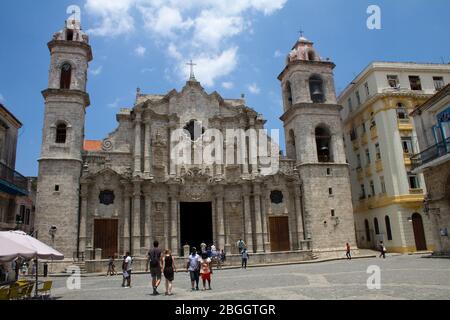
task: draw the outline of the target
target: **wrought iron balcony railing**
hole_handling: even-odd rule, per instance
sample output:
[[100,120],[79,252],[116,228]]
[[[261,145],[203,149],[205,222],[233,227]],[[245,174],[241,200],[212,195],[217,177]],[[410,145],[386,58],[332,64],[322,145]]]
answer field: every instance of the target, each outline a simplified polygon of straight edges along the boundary
[[28,182],[27,178],[22,175],[21,174],[2,163],[0,163],[0,179],[2,179],[10,183],[26,192],[27,192],[28,186]]
[[418,154],[412,156],[411,160],[412,170],[422,166],[447,154],[450,153],[450,138],[447,139],[425,150]]

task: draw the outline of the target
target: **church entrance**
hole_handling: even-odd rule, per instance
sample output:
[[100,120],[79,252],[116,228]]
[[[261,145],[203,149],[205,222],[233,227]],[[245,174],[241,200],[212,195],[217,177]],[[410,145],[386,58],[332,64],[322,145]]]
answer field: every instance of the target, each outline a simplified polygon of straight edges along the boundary
[[191,247],[195,247],[200,251],[200,244],[203,242],[208,245],[213,244],[213,230],[212,207],[212,202],[192,203],[181,202],[180,205],[180,229],[181,247],[187,244]]
[[118,251],[118,220],[114,219],[96,219],[94,225],[94,248],[102,248],[102,259],[106,259],[111,256],[115,256]]
[[289,228],[289,218],[281,216],[282,217],[270,217],[269,220],[270,241],[271,247],[271,251],[274,252],[290,251]]

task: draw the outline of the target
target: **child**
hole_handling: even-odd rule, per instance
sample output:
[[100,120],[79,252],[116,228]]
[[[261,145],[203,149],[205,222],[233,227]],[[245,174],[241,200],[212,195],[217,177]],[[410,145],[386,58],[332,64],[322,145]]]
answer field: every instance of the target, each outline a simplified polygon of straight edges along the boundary
[[212,290],[211,287],[211,278],[212,270],[210,264],[211,264],[211,260],[206,253],[202,253],[202,258],[200,262],[200,266],[201,266],[200,272],[203,283],[203,291],[207,290],[206,289],[206,281],[208,281],[208,290]]

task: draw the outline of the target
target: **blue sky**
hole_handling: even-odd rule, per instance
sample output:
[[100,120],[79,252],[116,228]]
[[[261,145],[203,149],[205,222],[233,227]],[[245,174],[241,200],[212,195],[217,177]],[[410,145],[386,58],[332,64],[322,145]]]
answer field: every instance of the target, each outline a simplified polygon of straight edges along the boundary
[[[267,128],[283,128],[279,118],[282,113],[280,87],[277,77],[284,67],[285,57],[299,36],[298,30],[303,29],[306,37],[315,42],[315,46],[322,57],[330,57],[337,65],[335,72],[337,91],[342,90],[371,61],[400,61],[433,62],[450,61],[450,45],[447,35],[450,29],[450,2],[446,0],[351,0],[230,0],[226,1],[214,0],[57,0],[0,1],[0,34],[2,42],[0,53],[0,100],[23,122],[18,147],[16,169],[24,175],[36,176],[41,142],[44,103],[40,92],[47,87],[49,55],[46,45],[53,33],[61,29],[67,16],[66,8],[73,4],[80,6],[83,29],[90,33],[95,60],[90,65],[88,88],[92,103],[87,112],[86,139],[102,139],[116,127],[115,115],[121,107],[133,106],[136,88],[140,87],[144,93],[166,93],[174,88],[180,91],[186,79],[189,68],[184,64],[192,58],[198,64],[196,74],[208,92],[218,91],[224,98],[239,98],[242,92],[246,95],[247,104],[263,114],[268,121]],[[366,27],[367,7],[373,4],[380,6],[382,15],[382,30],[370,30]]]

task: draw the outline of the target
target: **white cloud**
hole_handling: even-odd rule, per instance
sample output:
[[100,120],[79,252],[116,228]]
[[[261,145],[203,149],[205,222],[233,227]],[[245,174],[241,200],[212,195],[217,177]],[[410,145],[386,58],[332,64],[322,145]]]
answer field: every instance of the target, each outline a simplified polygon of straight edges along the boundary
[[174,43],[170,43],[168,47],[167,52],[169,56],[169,57],[173,58],[177,60],[181,60],[183,59],[183,55],[179,52],[177,47]]
[[[94,36],[116,36],[130,33],[134,31],[136,27],[142,24],[150,37],[158,46],[166,49],[166,54],[174,60],[170,64],[174,75],[189,73],[186,62],[196,57],[195,61],[198,65],[196,69],[197,78],[207,86],[212,85],[216,80],[233,72],[237,64],[238,47],[232,40],[244,32],[252,32],[252,22],[257,14],[269,15],[283,8],[287,0],[230,0],[224,1],[210,0],[86,0],[85,8],[88,14],[100,19],[97,25],[89,31]],[[141,19],[143,23],[136,23]]]
[[195,21],[195,25],[194,40],[200,42],[204,45],[212,46],[214,48],[218,46],[222,40],[231,37],[240,33],[244,30],[244,22],[242,17],[236,16],[224,16],[221,12],[209,11],[203,11],[199,17]]
[[262,91],[261,90],[257,85],[258,84],[254,83],[248,86],[248,90],[253,94],[258,94]]
[[95,69],[90,70],[90,72],[93,76],[97,76],[101,74],[103,68],[104,67],[100,66]]
[[141,45],[137,46],[139,47],[136,47],[134,51],[137,56],[142,57],[144,56],[146,52],[146,48]]
[[119,104],[121,99],[120,98],[116,98],[114,102],[110,103],[106,106],[108,106],[108,108],[113,108],[115,109],[119,107]]
[[226,89],[230,89],[234,88],[234,83],[232,82],[223,82],[222,85],[222,87]]
[[[201,55],[194,59],[195,64],[196,62],[195,75],[196,79],[206,86],[214,86],[215,81],[216,79],[227,75],[234,70],[237,64],[237,57],[238,47],[233,47],[226,50],[219,55],[209,55],[205,54]],[[185,61],[181,61],[179,64],[179,71],[181,70],[180,74],[184,75],[183,80],[188,80],[190,71],[187,67]]]
[[283,55],[281,51],[280,50],[276,50],[274,54],[274,57],[277,58],[284,56]]
[[159,8],[155,6],[146,6],[141,4],[137,6],[143,17],[145,27],[159,36],[166,37],[173,37],[175,36],[174,32],[184,29],[189,29],[193,24],[192,20],[188,19],[185,22],[183,19],[180,10],[177,8],[165,6]]
[[89,29],[87,32],[93,35],[102,36],[110,36],[112,37],[129,33],[134,31],[134,19],[130,13],[130,10],[137,0],[86,0],[85,9],[90,14],[101,18],[100,23],[92,29]]

